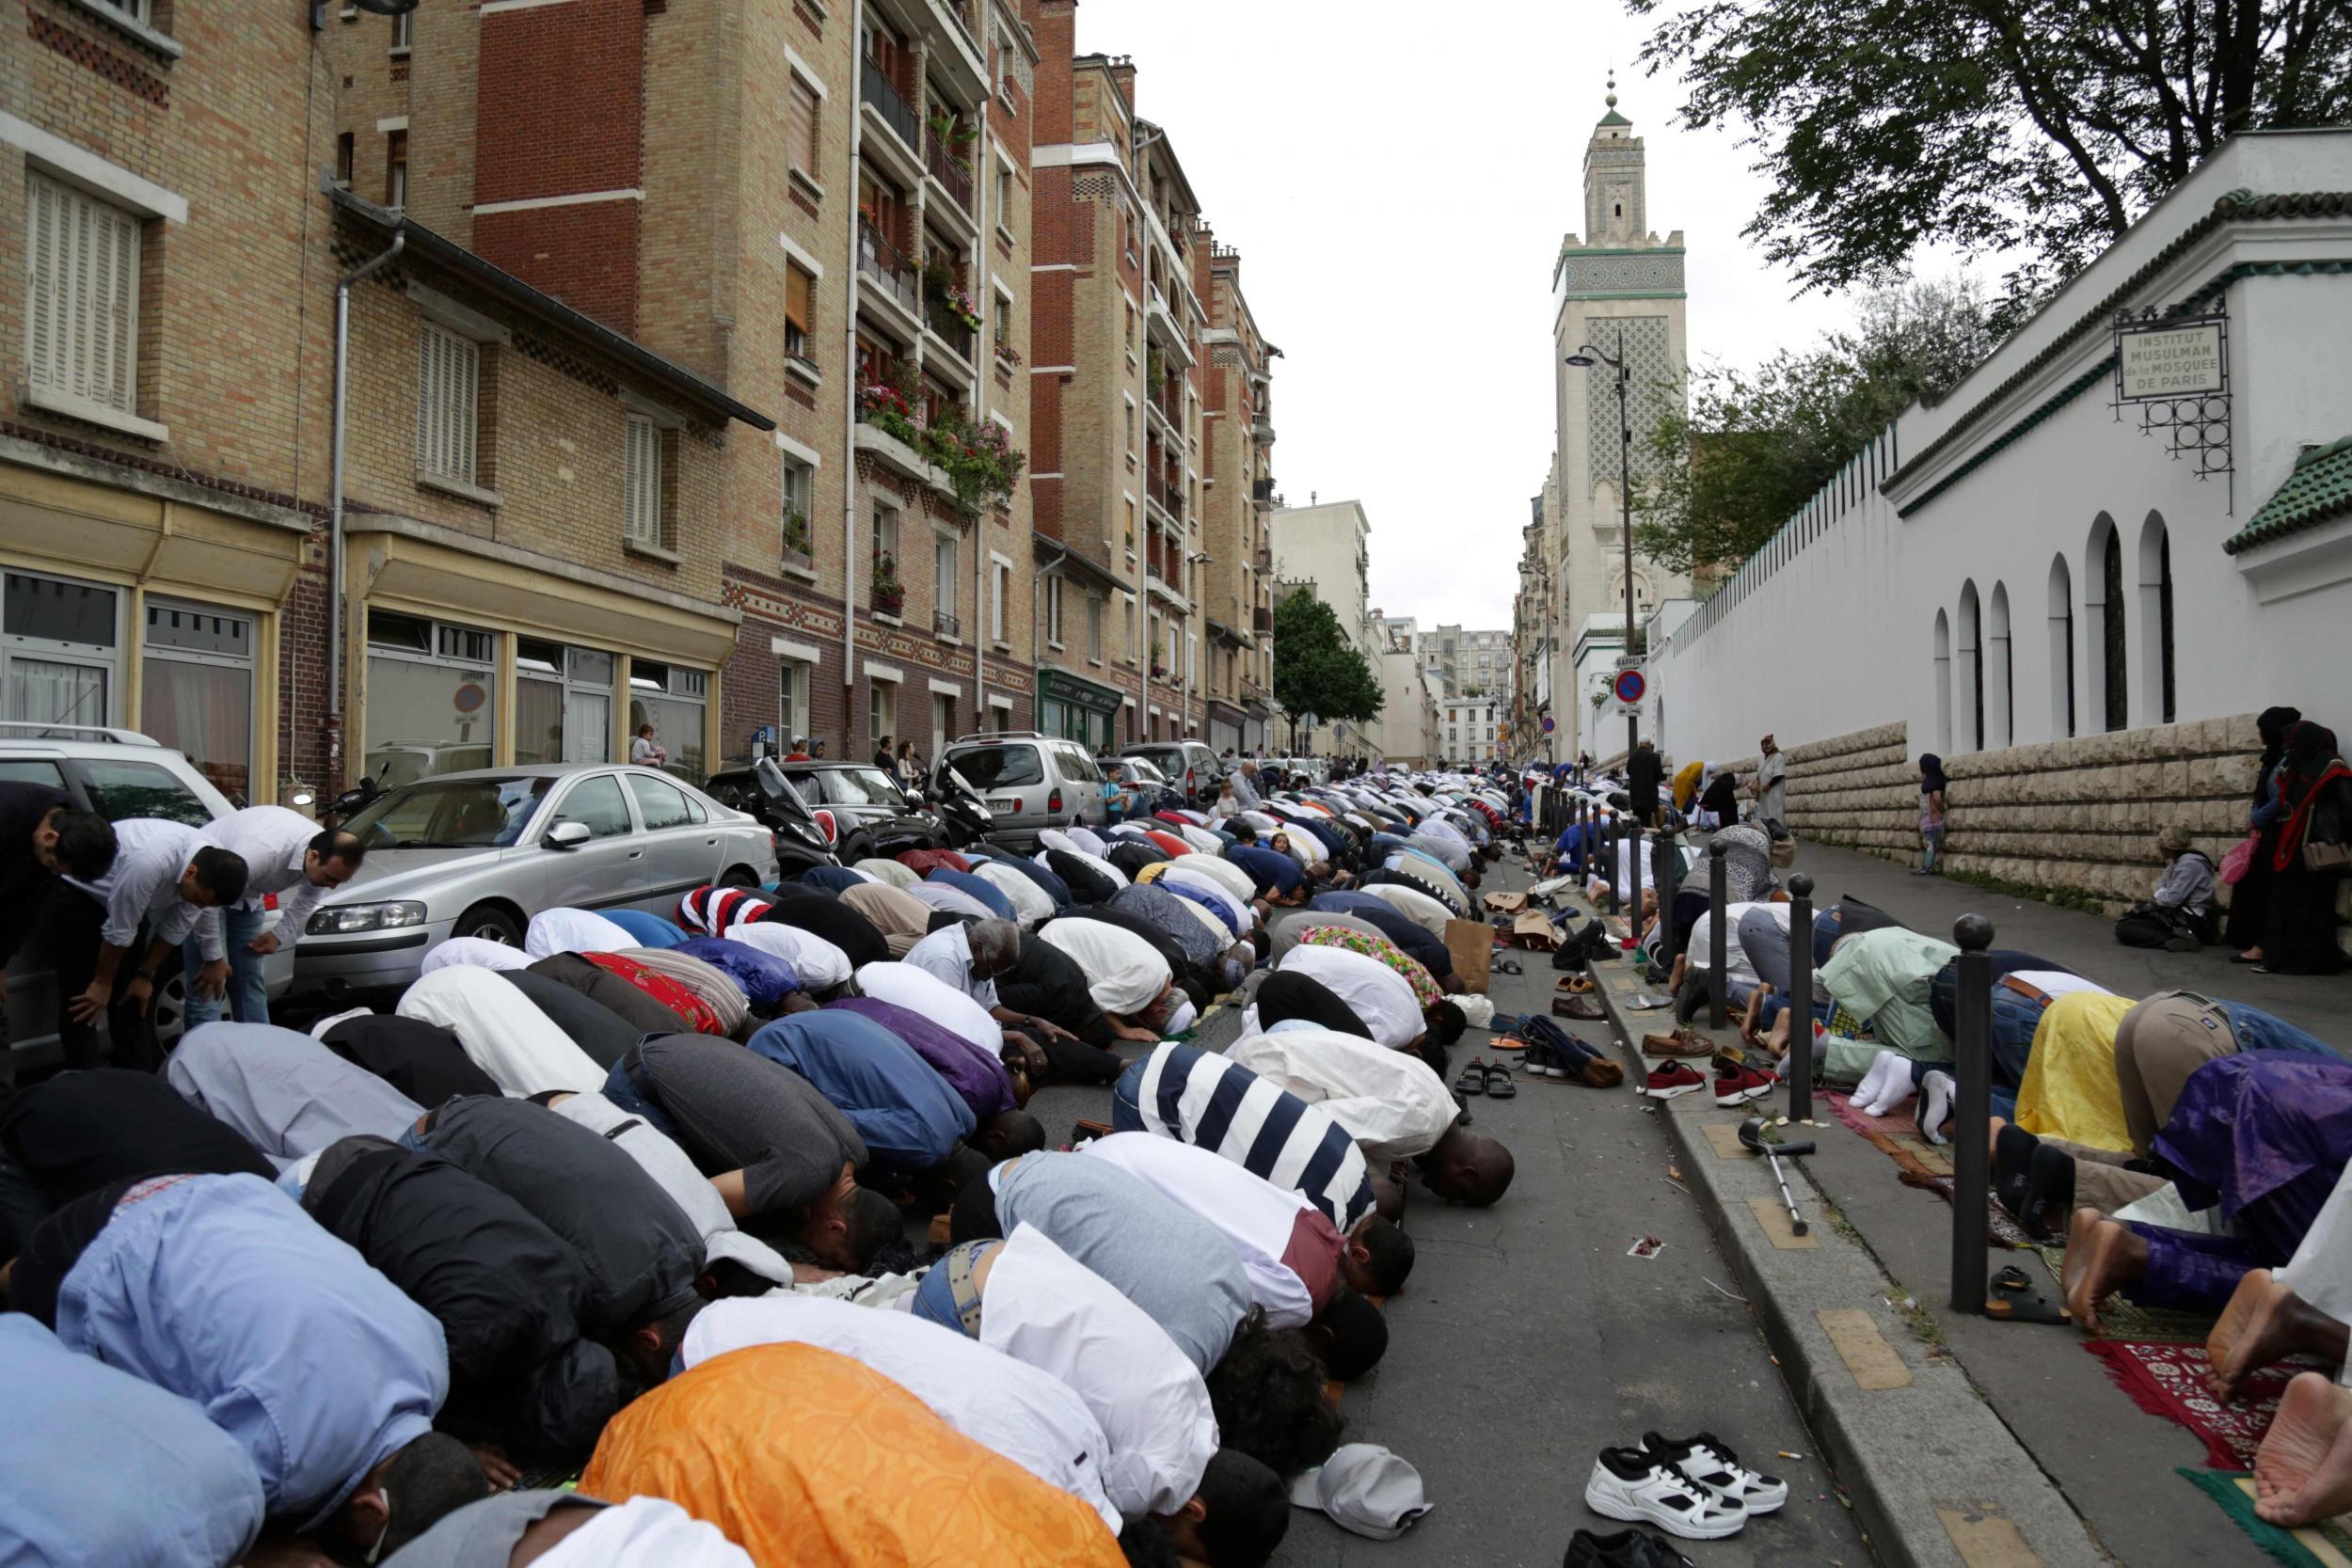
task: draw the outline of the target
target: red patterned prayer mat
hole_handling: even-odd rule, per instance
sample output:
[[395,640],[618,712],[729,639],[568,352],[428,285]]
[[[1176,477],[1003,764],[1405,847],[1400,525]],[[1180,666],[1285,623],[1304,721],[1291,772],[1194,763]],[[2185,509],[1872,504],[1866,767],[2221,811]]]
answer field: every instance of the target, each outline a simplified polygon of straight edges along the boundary
[[2194,1432],[2206,1445],[2208,1468],[2249,1471],[2288,1382],[2302,1367],[2291,1363],[2264,1368],[2241,1380],[2230,1402],[2217,1402],[2203,1380],[2210,1366],[2202,1345],[2116,1339],[2086,1340],[2084,1348],[2106,1362],[2107,1372],[2141,1409],[2171,1419]]
[[1851,1096],[1842,1092],[1827,1092],[1822,1097],[1835,1116],[1848,1127],[1866,1135],[1875,1133],[1891,1136],[1901,1133],[1917,1134],[1919,1131],[1913,1110],[1916,1101],[1906,1101],[1904,1107],[1885,1117],[1871,1117],[1851,1102]]

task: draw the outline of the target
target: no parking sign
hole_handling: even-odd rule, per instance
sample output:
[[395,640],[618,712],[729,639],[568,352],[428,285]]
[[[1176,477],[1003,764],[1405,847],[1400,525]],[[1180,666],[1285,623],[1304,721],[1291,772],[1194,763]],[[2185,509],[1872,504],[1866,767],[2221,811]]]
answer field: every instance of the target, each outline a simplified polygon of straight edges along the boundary
[[1637,707],[1646,693],[1645,676],[1638,667],[1618,670],[1613,680],[1611,689],[1612,695],[1622,711]]

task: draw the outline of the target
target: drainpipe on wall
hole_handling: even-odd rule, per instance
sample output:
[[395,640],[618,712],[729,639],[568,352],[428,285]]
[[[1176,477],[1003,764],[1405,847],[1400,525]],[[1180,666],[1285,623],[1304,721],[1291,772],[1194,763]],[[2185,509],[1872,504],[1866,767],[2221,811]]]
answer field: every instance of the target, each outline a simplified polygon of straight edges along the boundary
[[[990,168],[990,113],[993,103],[993,90],[990,87],[977,113],[978,135],[975,145],[976,228],[976,302],[983,304],[982,325],[976,334],[976,349],[988,329],[992,299],[987,197],[993,182],[982,173]],[[984,733],[989,710],[985,683],[987,663],[989,561],[986,544],[989,520],[985,511],[974,521],[975,619],[972,641],[975,657],[975,712],[971,717],[974,733]],[[976,420],[988,420],[988,363],[993,355],[978,353],[973,365]],[[982,57],[985,70],[986,45],[982,44]]]
[[[844,368],[849,395],[845,412],[843,491],[844,565],[843,704],[840,756],[852,756],[853,695],[856,674],[855,644],[856,426],[858,421],[857,311],[861,279],[859,237],[854,214],[851,220],[844,335]],[[859,159],[862,138],[863,55],[859,56],[851,72],[846,190],[853,196],[858,188]],[[856,0],[850,20],[853,52],[862,46],[865,0]]]
[[335,351],[333,392],[327,600],[331,623],[328,632],[330,665],[327,702],[327,789],[341,789],[342,732],[344,700],[342,656],[347,630],[343,527],[348,364],[349,304],[351,287],[395,261],[405,249],[405,228],[396,230],[389,247],[337,281],[335,295]]

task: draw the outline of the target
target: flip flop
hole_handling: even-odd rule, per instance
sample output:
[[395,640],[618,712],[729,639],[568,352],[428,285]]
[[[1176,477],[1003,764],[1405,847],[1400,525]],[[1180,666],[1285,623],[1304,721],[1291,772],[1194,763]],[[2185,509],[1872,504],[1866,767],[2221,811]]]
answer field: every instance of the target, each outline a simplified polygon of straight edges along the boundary
[[1499,1051],[1523,1052],[1530,1049],[1529,1042],[1515,1036],[1500,1035],[1491,1038],[1488,1042],[1489,1048]]
[[2073,1322],[2070,1311],[2035,1290],[2031,1281],[2023,1269],[2010,1264],[1996,1273],[1989,1282],[1983,1315],[1990,1321],[2041,1323],[2061,1323]]
[[1518,975],[1524,974],[1521,965],[1518,960],[1509,958],[1498,958],[1491,963],[1491,973]]
[[1486,1068],[1485,1091],[1488,1098],[1497,1100],[1515,1098],[1518,1091],[1508,1068],[1497,1062]]
[[1484,1094],[1486,1090],[1486,1065],[1482,1059],[1474,1058],[1457,1077],[1453,1085],[1454,1092],[1461,1095]]

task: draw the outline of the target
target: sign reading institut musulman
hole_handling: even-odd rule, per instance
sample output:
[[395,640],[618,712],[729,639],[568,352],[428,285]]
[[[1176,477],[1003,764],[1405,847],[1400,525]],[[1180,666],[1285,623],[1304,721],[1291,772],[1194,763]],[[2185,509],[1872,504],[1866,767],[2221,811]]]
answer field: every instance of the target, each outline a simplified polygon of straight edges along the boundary
[[2223,327],[2219,321],[2210,320],[2190,323],[2122,326],[2118,333],[2120,398],[2125,402],[2176,398],[2221,392],[2226,385]]

